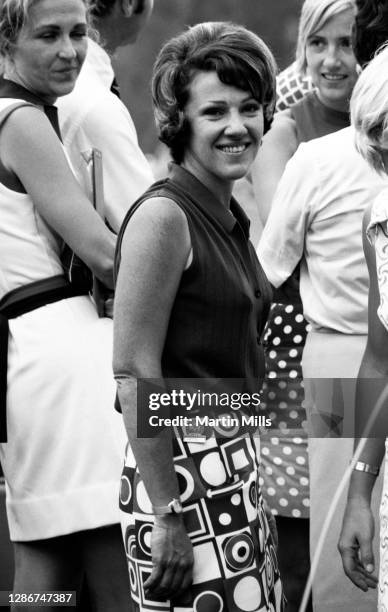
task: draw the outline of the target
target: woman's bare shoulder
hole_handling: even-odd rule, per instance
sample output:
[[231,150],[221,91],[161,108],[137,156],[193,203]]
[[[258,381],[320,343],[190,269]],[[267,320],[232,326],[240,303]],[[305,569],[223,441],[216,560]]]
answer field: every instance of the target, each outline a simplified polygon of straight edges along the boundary
[[35,105],[26,103],[14,108],[7,117],[3,125],[4,131],[6,129],[18,132],[23,132],[25,136],[38,130],[42,129],[42,125],[48,128],[49,126],[49,122],[43,111]]
[[283,136],[286,137],[291,135],[296,137],[296,123],[289,108],[285,110],[277,113],[276,113],[269,133],[275,134],[279,137]]
[[270,129],[263,138],[263,145],[270,154],[274,148],[277,153],[280,150],[286,152],[287,160],[295,151],[299,143],[298,142],[296,128],[296,124],[289,110],[285,110],[275,114],[273,122]]
[[187,226],[187,219],[184,212],[177,202],[167,197],[155,195],[150,197],[143,201],[133,214],[131,218],[139,222],[144,222],[156,225],[160,228],[164,227],[169,229],[178,231],[182,229],[182,227]]
[[186,257],[191,247],[191,241],[189,227],[186,215],[176,202],[167,197],[153,196],[143,201],[133,213],[125,228],[122,245],[124,251],[134,249],[141,252],[144,246],[150,252],[159,253],[158,258],[162,252],[169,257],[178,256]]

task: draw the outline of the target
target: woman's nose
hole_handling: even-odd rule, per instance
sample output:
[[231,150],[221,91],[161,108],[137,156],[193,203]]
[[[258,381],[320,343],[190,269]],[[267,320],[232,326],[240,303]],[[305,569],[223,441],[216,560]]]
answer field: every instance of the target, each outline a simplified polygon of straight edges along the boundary
[[234,112],[231,112],[229,118],[228,124],[226,130],[229,134],[238,135],[247,133],[247,129],[244,122],[244,119],[238,111]]
[[338,67],[341,63],[340,57],[339,56],[338,49],[334,46],[329,46],[327,50],[327,52],[324,59],[324,64],[325,66],[330,68],[334,68]]
[[64,37],[61,41],[61,43],[60,48],[58,53],[61,58],[70,59],[75,57],[76,55],[76,51],[73,44],[72,40],[68,37]]

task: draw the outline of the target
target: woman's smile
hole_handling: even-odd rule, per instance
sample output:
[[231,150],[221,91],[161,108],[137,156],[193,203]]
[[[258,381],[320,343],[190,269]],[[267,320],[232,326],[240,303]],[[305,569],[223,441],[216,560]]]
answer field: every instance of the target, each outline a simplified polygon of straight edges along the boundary
[[217,145],[216,148],[229,155],[238,155],[246,151],[249,146],[250,146],[248,142],[247,144],[225,144]]

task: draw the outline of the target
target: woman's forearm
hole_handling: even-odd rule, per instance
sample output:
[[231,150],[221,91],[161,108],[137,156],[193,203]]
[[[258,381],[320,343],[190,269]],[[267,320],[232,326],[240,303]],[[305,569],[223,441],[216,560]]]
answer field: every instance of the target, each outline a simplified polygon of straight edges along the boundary
[[172,431],[166,430],[152,438],[142,438],[138,436],[137,424],[138,420],[137,409],[137,380],[133,377],[117,377],[119,399],[130,445],[134,454],[140,475],[143,481],[152,505],[157,506],[165,506],[174,498],[179,498],[179,490],[177,477],[174,468],[172,446]]
[[[84,257],[85,263],[89,266],[92,271],[103,284],[110,289],[114,289],[113,273],[115,249],[117,237],[106,227],[98,229],[100,230],[96,233],[95,240],[92,241],[85,253],[80,253],[80,258]],[[78,253],[78,249],[74,249]]]
[[[388,429],[384,427],[382,422],[385,418],[386,410],[382,409],[372,425],[372,429],[368,429],[369,420],[382,392],[386,385],[386,378],[378,368],[374,367],[373,357],[368,344],[361,365],[357,382],[356,392],[355,415],[355,452],[360,443],[362,450],[358,457],[359,461],[372,468],[380,468],[381,463],[384,456],[385,442],[385,436]],[[366,471],[353,470],[349,486],[348,500],[363,500],[369,504],[373,488],[376,480],[376,476]]]
[[[349,501],[363,502],[370,503],[372,493],[376,479],[376,475],[365,471],[353,470],[349,485],[348,498]],[[359,444],[365,442],[363,449],[357,460],[368,466],[379,468],[381,464],[384,454],[385,443],[384,439],[373,438],[369,438],[364,441],[355,440],[355,450]]]

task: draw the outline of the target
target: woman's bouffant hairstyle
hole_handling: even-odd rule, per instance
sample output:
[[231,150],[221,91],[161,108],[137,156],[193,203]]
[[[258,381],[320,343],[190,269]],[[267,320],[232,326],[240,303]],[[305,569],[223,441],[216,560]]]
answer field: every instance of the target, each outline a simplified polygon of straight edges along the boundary
[[388,151],[388,79],[384,77],[388,72],[388,44],[375,57],[362,72],[355,86],[350,103],[351,115],[351,121],[355,128],[356,148],[366,160],[377,172],[385,174],[388,169],[384,165],[384,161],[382,153]]
[[387,0],[356,0],[357,7],[358,11],[356,16],[353,40],[353,44],[354,50],[358,63],[363,67],[372,59],[377,49],[383,45],[388,39],[388,4]]
[[159,133],[159,139],[169,147],[173,158],[178,163],[182,162],[190,131],[190,125],[185,117],[184,110],[189,98],[189,86],[197,71],[215,71],[221,82],[251,92],[253,97],[263,106],[264,118],[264,131],[268,130],[272,122],[275,100],[275,86],[276,64],[272,54],[264,42],[255,34],[242,26],[227,22],[208,22],[195,25],[166,43],[161,50],[154,66],[152,82],[152,89],[155,117]]
[[304,75],[307,69],[306,50],[308,38],[312,36],[326,24],[329,19],[342,12],[349,9],[353,10],[356,16],[356,6],[354,0],[305,0],[301,12],[299,24],[296,53],[296,59],[298,70]]
[[[3,60],[9,53],[11,46],[15,43],[20,32],[28,18],[31,7],[40,0],[0,0],[0,69],[2,68]],[[82,0],[89,12],[90,6],[90,0]]]

